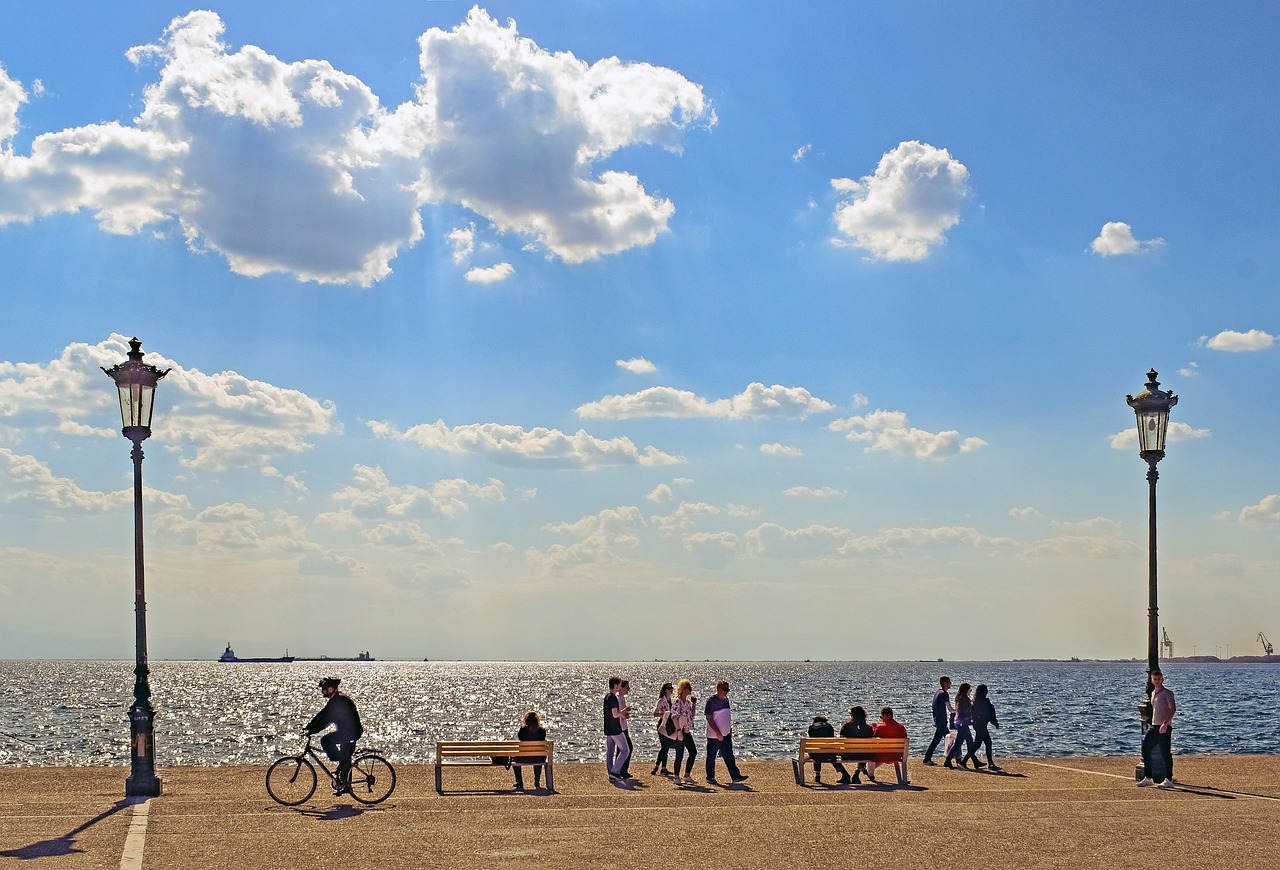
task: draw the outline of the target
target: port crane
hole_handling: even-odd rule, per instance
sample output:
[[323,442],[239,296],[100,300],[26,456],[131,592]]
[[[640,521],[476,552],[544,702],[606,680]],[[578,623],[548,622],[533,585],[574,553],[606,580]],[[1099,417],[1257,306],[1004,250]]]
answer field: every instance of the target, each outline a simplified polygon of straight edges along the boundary
[[1270,657],[1274,655],[1274,646],[1269,642],[1264,633],[1260,631],[1258,635],[1257,639],[1263,646],[1266,656]]
[[1172,659],[1174,656],[1173,644],[1168,634],[1166,629],[1162,627],[1163,640],[1162,640],[1161,645],[1165,652],[1165,658]]

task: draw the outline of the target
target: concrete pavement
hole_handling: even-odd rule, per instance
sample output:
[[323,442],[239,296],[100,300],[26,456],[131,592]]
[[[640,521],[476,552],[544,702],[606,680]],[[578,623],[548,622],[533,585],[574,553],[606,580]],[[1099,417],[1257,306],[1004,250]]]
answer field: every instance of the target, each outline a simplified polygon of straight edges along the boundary
[[1132,780],[1134,758],[1006,759],[1004,775],[911,765],[912,786],[796,787],[788,762],[742,762],[750,779],[740,787],[680,789],[644,770],[632,789],[611,785],[599,764],[558,764],[557,794],[512,792],[509,771],[488,767],[447,769],[443,797],[435,793],[431,766],[400,765],[397,789],[386,805],[368,808],[320,789],[310,805],[291,810],[273,803],[263,788],[263,767],[161,769],[165,795],[136,806],[121,799],[126,770],[118,768],[0,768],[0,866],[176,870],[353,866],[436,868],[543,866],[605,868],[707,863],[766,868],[825,867],[882,863],[904,870],[952,865],[1034,868],[1152,864],[1164,868],[1274,868],[1280,861],[1280,756],[1177,756],[1175,790],[1139,789]]

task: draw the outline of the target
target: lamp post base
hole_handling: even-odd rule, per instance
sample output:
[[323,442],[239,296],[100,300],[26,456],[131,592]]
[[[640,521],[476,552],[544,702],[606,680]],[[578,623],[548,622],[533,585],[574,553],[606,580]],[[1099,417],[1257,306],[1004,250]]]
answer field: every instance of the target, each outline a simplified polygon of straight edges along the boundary
[[149,777],[138,775],[129,777],[125,784],[125,797],[159,797],[162,792],[162,784],[160,779],[153,775]]

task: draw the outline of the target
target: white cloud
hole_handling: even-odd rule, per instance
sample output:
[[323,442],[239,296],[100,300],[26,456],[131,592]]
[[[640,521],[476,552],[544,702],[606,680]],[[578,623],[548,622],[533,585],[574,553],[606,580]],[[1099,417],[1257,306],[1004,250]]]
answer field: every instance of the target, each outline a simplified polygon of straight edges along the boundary
[[1239,515],[1239,522],[1244,523],[1273,523],[1280,522],[1280,495],[1270,494],[1262,499],[1259,503],[1242,508]]
[[644,374],[656,371],[656,366],[647,359],[638,357],[626,360],[619,359],[614,361],[617,366],[635,374]]
[[1043,519],[1043,514],[1035,508],[1027,505],[1026,507],[1014,508],[1009,511],[1009,515],[1014,518],[1021,519]]
[[738,536],[731,532],[719,532],[715,533],[697,532],[685,536],[682,541],[684,548],[693,555],[695,562],[701,567],[719,570],[725,568],[737,553],[740,545]]
[[356,512],[374,511],[390,517],[402,517],[420,506],[434,514],[453,516],[469,510],[471,501],[505,502],[505,491],[502,482],[492,478],[485,484],[472,483],[462,479],[439,480],[427,488],[410,485],[393,485],[381,467],[356,465],[353,471],[354,483],[332,495],[333,500]]
[[683,459],[665,453],[651,446],[641,451],[629,438],[598,439],[581,430],[571,435],[555,429],[537,428],[528,431],[518,426],[492,423],[470,424],[450,428],[442,421],[414,426],[402,432],[386,422],[371,421],[367,424],[376,437],[396,439],[414,443],[425,449],[456,453],[472,453],[487,456],[497,462],[511,464],[534,464],[586,468],[614,465],[636,465],[652,467],[682,463]]
[[812,149],[811,144],[806,144],[799,147],[796,152],[793,153],[792,158],[793,162],[798,163],[802,162]]
[[2,65],[0,65],[0,149],[4,148],[6,142],[14,136],[19,128],[18,117],[20,106],[28,100],[28,96],[21,83],[10,78]]
[[487,284],[498,283],[511,277],[514,273],[514,267],[509,263],[504,262],[487,267],[475,267],[468,270],[464,277],[469,282]]
[[705,503],[694,503],[682,501],[678,507],[670,514],[663,516],[651,516],[649,521],[651,526],[666,534],[691,531],[695,526],[697,517],[720,514],[720,510],[713,505]]
[[794,458],[802,457],[804,454],[802,449],[793,446],[776,443],[768,443],[760,445],[759,451],[766,455]]
[[[180,460],[185,466],[216,472],[235,467],[256,467],[271,474],[270,459],[284,453],[298,453],[310,448],[312,438],[341,431],[334,406],[293,390],[282,388],[229,371],[208,375],[149,352],[144,361],[170,371],[157,387],[153,437],[162,442],[188,445],[194,450]],[[101,371],[123,360],[129,351],[127,340],[117,333],[97,345],[69,344],[59,358],[46,364],[0,362],[0,417],[32,418],[39,429],[42,418],[53,418],[42,425],[70,435],[113,437],[118,435],[120,421],[115,390]]]
[[607,396],[595,402],[585,404],[576,409],[579,416],[585,418],[628,419],[651,417],[686,418],[706,417],[728,419],[740,419],[752,417],[801,417],[830,410],[835,406],[812,395],[804,388],[775,385],[767,387],[760,383],[752,383],[741,393],[729,399],[708,400],[689,391],[661,386],[649,388],[633,394]]
[[[1210,429],[1196,429],[1188,424],[1176,421],[1169,421],[1166,436],[1166,443],[1173,443],[1207,437],[1212,433]],[[1110,437],[1110,445],[1112,449],[1123,450],[1138,449],[1138,443],[1137,430],[1134,426],[1115,434]]]
[[452,228],[445,237],[452,249],[452,256],[454,263],[460,265],[468,261],[474,251],[476,226],[474,221],[465,226]]
[[954,526],[930,528],[891,528],[881,530],[874,535],[860,535],[848,529],[817,524],[793,530],[773,523],[765,523],[744,535],[747,554],[759,558],[800,559],[841,559],[872,555],[887,555],[909,548],[944,546],[964,546],[982,549],[1007,548],[1014,544],[1010,539],[989,536],[973,528]]
[[1098,237],[1091,242],[1092,253],[1103,256],[1133,255],[1164,246],[1164,240],[1160,238],[1145,240],[1136,240],[1128,223],[1112,221],[1104,224]]
[[313,552],[322,549],[309,540],[303,525],[297,517],[280,510],[268,512],[240,503],[225,503],[212,506],[201,511],[192,519],[165,517],[160,523],[168,533],[186,538],[202,550],[216,552],[233,549],[269,550],[291,552]]
[[[589,65],[567,52],[549,53],[476,7],[453,31],[430,29],[419,39],[421,76],[414,99],[388,112],[365,84],[322,60],[286,62],[251,44],[234,50],[223,41],[224,21],[214,12],[198,11],[174,19],[156,44],[134,47],[127,54],[134,63],[159,62],[159,79],[144,89],[142,112],[130,124],[100,123],[37,135],[27,157],[0,149],[0,224],[88,208],[107,232],[133,234],[150,225],[176,221],[192,249],[217,251],[239,275],[285,272],[301,280],[368,285],[390,274],[392,258],[423,236],[420,208],[429,203],[460,203],[502,230],[525,234],[565,261],[578,262],[650,243],[666,229],[675,205],[649,195],[635,176],[617,168],[599,172],[597,164],[629,145],[654,145],[677,152],[685,129],[715,123],[700,87],[669,69],[608,58]],[[23,92],[7,75],[0,82],[0,145],[14,133]]]
[[860,409],[868,406],[869,402],[869,398],[865,395],[860,393],[855,393],[851,399],[851,404],[854,409]]
[[[47,464],[33,456],[16,453],[5,447],[0,447],[0,502],[33,501],[53,508],[97,512],[122,509],[133,504],[133,492],[130,488],[110,493],[82,489],[74,480],[56,476]],[[179,508],[188,508],[190,504],[186,497],[147,486],[144,490],[144,501]]]
[[645,498],[656,503],[663,503],[671,501],[674,497],[674,493],[671,487],[667,484],[663,483],[655,487]]
[[639,533],[646,526],[639,509],[633,506],[622,506],[582,517],[577,521],[546,525],[549,532],[577,537],[578,541],[569,545],[555,544],[545,550],[532,549],[526,553],[533,564],[545,570],[570,568],[577,565],[617,562],[622,558],[617,550],[634,550],[640,544]]
[[1197,377],[1200,373],[1198,363],[1192,361],[1185,366],[1179,369],[1179,375],[1186,378]]
[[830,487],[813,488],[806,486],[795,486],[784,490],[782,494],[787,497],[798,498],[830,499],[837,498],[843,498],[847,496],[847,492]]
[[882,157],[874,173],[857,181],[847,178],[831,179],[832,188],[849,197],[835,208],[834,217],[840,234],[835,243],[865,249],[875,259],[895,261],[924,259],[932,247],[944,241],[947,230],[959,223],[961,206],[968,195],[968,169],[945,150],[917,141],[904,141]]
[[834,421],[828,427],[830,431],[843,432],[850,442],[866,444],[865,452],[884,451],[920,459],[939,460],[961,453],[971,452],[986,446],[986,441],[976,437],[961,438],[957,430],[933,433],[909,426],[905,412],[877,410],[872,413]]
[[1213,350],[1229,352],[1243,352],[1264,350],[1272,347],[1275,341],[1275,336],[1258,329],[1252,329],[1247,332],[1225,330],[1212,337],[1202,337],[1200,341],[1201,345]]

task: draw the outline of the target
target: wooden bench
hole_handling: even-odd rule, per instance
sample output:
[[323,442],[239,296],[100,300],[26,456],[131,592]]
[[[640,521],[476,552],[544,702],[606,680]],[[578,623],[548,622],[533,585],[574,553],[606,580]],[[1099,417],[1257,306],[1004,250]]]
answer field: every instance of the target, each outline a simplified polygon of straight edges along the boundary
[[[442,741],[436,743],[435,776],[435,786],[438,793],[442,793],[442,775],[444,766],[459,765],[492,765],[495,758],[509,759],[512,766],[527,767],[543,766],[545,774],[546,786],[549,791],[554,791],[553,776],[553,741],[490,740],[486,741]],[[543,757],[543,761],[522,760],[520,759]]]
[[[822,757],[822,763],[829,763],[826,758],[833,758],[843,763],[869,761],[894,764],[899,785],[908,785],[907,766],[909,738],[879,738],[801,737],[798,755],[794,765],[797,784],[804,785],[804,765],[812,762],[815,755]],[[893,761],[884,760],[893,755]]]

